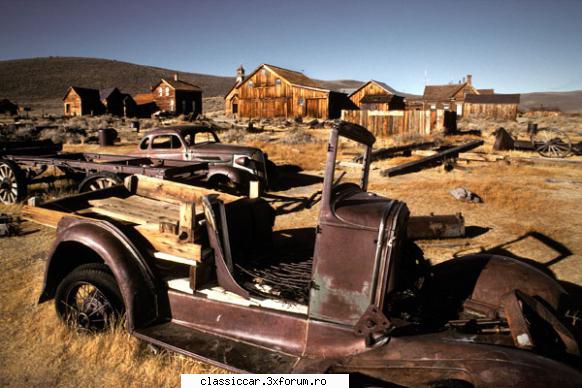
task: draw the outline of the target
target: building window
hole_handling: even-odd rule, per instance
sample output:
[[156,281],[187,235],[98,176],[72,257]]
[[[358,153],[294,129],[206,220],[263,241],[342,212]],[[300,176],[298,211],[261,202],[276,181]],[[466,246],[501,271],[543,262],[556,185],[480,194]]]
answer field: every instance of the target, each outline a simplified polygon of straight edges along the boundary
[[275,81],[275,85],[278,86],[282,85],[281,84],[281,79],[279,78],[278,77]]
[[305,102],[305,101],[303,97],[299,97],[298,101],[298,105],[301,106],[303,106]]
[[168,96],[169,96],[169,91],[170,93],[169,87],[166,87],[165,90],[165,95]]
[[163,90],[161,87],[157,90],[159,91],[159,95],[160,97],[163,96]]
[[254,86],[254,85],[253,81],[249,81],[248,84],[249,88],[253,88]]
[[173,99],[171,100],[170,101],[170,111],[173,111],[171,112],[175,111],[175,103]]
[[266,69],[262,69],[261,72],[261,73],[264,77],[267,73],[267,70]]

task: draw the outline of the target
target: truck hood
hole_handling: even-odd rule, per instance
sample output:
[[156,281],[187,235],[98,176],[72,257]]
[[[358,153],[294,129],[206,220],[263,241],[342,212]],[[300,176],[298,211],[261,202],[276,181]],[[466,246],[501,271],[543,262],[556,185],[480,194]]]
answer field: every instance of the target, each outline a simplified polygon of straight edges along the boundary
[[209,143],[207,144],[201,144],[189,148],[193,152],[199,152],[217,154],[233,154],[250,155],[256,152],[262,152],[260,149],[252,147],[242,146],[229,144],[219,143]]
[[371,193],[362,191],[354,185],[350,189],[335,195],[335,200],[332,205],[335,216],[345,222],[361,228],[377,231],[381,221],[387,208],[393,206],[397,201]]

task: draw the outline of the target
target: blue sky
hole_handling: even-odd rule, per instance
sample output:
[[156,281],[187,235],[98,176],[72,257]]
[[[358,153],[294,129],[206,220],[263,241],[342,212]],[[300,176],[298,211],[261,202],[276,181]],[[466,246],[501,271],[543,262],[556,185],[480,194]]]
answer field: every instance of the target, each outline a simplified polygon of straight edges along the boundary
[[236,67],[241,63],[250,71],[262,62],[302,71],[310,77],[322,79],[378,79],[404,92],[421,93],[426,80],[433,84],[456,82],[468,73],[473,74],[474,85],[481,88],[494,88],[499,92],[559,91],[582,89],[582,0],[527,1],[523,0],[357,1],[299,0],[289,1],[237,0],[154,1],[146,0],[102,1],[68,0],[0,0],[2,19],[0,26],[0,60],[48,56],[77,56],[107,58],[192,72],[220,75],[233,75]]

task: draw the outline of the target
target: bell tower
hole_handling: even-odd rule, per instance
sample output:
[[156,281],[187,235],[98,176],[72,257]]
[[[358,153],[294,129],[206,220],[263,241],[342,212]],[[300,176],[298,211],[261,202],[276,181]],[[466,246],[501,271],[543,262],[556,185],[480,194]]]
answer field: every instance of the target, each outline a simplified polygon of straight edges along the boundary
[[238,85],[242,83],[244,81],[245,77],[245,70],[242,64],[237,68],[236,73],[236,84]]

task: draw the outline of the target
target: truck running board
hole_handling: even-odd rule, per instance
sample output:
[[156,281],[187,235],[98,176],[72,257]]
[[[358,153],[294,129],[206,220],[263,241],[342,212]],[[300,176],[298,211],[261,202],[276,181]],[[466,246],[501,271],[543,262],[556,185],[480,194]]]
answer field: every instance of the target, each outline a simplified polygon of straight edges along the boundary
[[134,331],[135,336],[145,341],[168,349],[216,366],[224,368],[234,372],[249,373],[291,373],[299,357],[273,351],[257,346],[201,331],[173,322],[169,322]]

